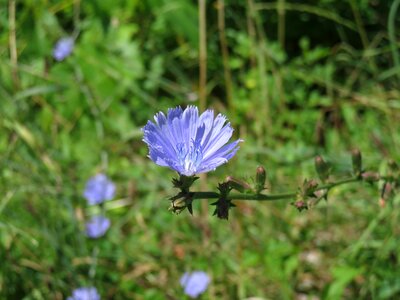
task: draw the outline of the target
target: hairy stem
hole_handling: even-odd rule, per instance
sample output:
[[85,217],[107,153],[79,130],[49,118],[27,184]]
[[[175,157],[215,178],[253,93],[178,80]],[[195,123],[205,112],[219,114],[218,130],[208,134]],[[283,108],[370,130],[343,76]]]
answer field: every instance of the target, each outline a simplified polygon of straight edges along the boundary
[[[290,193],[272,194],[256,194],[254,193],[248,194],[232,193],[231,192],[227,198],[229,200],[238,200],[261,201],[269,201],[285,199],[290,199],[296,197],[297,192],[288,192]],[[355,182],[361,181],[362,179],[358,177],[349,178],[325,184],[318,187],[315,191],[323,190],[327,189],[328,191],[333,188],[337,186]],[[190,195],[193,200],[198,199],[218,199],[220,196],[220,194],[216,192],[207,191],[209,192],[190,192]]]

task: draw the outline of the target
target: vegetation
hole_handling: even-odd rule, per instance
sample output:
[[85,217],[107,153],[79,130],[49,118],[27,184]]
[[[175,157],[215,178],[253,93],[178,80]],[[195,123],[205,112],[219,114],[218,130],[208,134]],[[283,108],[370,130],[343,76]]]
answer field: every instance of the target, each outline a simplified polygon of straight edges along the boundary
[[[254,185],[257,166],[264,165],[267,175],[268,193],[282,193],[295,191],[306,179],[315,179],[314,157],[320,155],[333,166],[332,180],[351,177],[352,169],[350,151],[356,147],[363,153],[363,165],[366,170],[388,174],[390,161],[400,163],[400,115],[399,0],[316,0],[294,1],[217,0],[213,1],[161,0],[82,1],[78,0],[8,0],[0,8],[0,143],[0,299],[64,299],[80,286],[95,286],[103,299],[185,299],[179,279],[186,272],[201,270],[210,275],[210,284],[200,299],[344,299],[396,299],[400,297],[399,193],[380,201],[383,182],[370,184],[364,182],[339,186],[331,191],[328,199],[312,209],[299,212],[291,204],[295,199],[266,202],[236,201],[227,221],[212,217],[213,209],[202,200],[193,202],[193,217],[186,210],[177,216],[168,211],[170,197],[177,193],[170,182],[177,173],[150,162],[140,130],[155,113],[177,106],[197,105],[200,109],[211,108],[227,115],[235,131],[234,136],[244,140],[235,158],[195,182],[192,190],[202,191],[216,190],[217,184],[230,175]],[[83,196],[86,180],[101,171],[116,184],[116,197],[101,206],[90,206]],[[85,235],[85,222],[102,209],[111,220],[109,231],[102,238],[90,239]],[[74,40],[73,52],[60,62],[53,58],[53,49],[58,39],[71,36]]]

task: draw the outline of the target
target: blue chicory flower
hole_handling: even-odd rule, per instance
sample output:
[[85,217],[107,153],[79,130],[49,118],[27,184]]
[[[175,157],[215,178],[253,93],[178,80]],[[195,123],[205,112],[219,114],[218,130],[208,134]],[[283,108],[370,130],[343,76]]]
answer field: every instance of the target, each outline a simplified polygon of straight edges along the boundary
[[187,273],[187,272],[180,278],[180,282],[181,286],[184,288],[184,293],[192,298],[197,298],[200,294],[204,293],[207,288],[209,284],[210,280],[209,276],[205,272],[201,271],[193,271],[195,272]]
[[97,175],[89,179],[86,185],[83,195],[87,200],[90,205],[94,205],[102,203],[106,200],[110,200],[114,197],[115,191],[115,186],[112,181],[109,180],[106,175],[102,174],[97,174]]
[[155,115],[155,124],[150,120],[142,130],[144,133],[143,141],[149,146],[149,156],[157,165],[169,167],[182,175],[189,176],[214,170],[219,166],[225,163],[234,156],[239,147],[237,144],[243,140],[237,140],[231,143],[227,144],[233,133],[233,129],[227,121],[226,117],[218,113],[215,119],[213,110],[207,110],[199,116],[198,108],[194,106],[189,106],[184,111],[180,107],[169,109],[166,117],[162,111]]
[[106,233],[109,228],[111,224],[110,220],[108,218],[98,215],[100,216],[93,216],[86,224],[86,235],[91,238],[97,238],[101,237]]
[[53,56],[57,61],[61,61],[63,60],[71,54],[74,46],[74,39],[69,37],[65,38],[62,38],[58,40],[53,50]]
[[100,296],[97,291],[95,287],[82,287],[74,290],[72,296],[67,298],[67,300],[100,300]]

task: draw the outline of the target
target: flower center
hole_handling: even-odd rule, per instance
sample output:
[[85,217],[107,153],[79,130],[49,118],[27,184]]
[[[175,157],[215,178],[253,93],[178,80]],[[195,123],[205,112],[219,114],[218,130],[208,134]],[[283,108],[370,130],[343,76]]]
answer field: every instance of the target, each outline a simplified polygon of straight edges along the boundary
[[177,146],[179,164],[183,169],[183,174],[187,176],[194,175],[197,171],[198,166],[201,164],[203,157],[202,148],[199,142],[192,141],[189,147],[184,143],[179,143]]

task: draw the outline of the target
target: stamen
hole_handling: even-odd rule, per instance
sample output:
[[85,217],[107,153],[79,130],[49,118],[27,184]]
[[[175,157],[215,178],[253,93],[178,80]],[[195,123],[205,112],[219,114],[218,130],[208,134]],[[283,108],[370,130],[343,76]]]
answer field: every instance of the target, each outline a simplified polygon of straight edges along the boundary
[[177,146],[179,163],[183,168],[186,174],[192,174],[196,173],[198,168],[202,161],[203,157],[201,146],[199,142],[194,142],[196,141],[192,140],[191,145],[189,149],[186,149],[186,147],[184,143],[179,143]]

